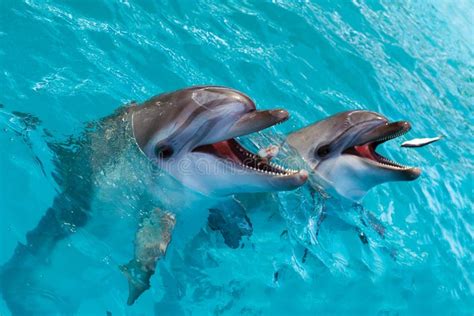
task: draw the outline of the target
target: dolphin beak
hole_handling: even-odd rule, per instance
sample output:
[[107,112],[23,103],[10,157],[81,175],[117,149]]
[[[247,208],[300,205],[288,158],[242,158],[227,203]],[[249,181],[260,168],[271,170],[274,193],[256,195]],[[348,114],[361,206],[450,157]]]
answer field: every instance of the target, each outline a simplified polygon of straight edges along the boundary
[[421,172],[421,169],[419,168],[413,167],[403,174],[403,176],[402,180],[407,181],[411,181],[416,179],[420,176]]
[[305,170],[299,170],[299,171],[293,174],[282,176],[273,177],[271,181],[272,181],[272,185],[275,189],[275,191],[288,191],[293,190],[299,187],[304,184],[307,180],[309,175],[307,171]]
[[259,131],[283,122],[287,120],[290,114],[285,110],[281,109],[273,109],[275,110],[255,111],[249,112],[244,115],[229,129],[227,137],[232,138],[245,135]]
[[397,122],[389,123],[387,122],[376,127],[369,131],[364,133],[358,140],[357,145],[361,144],[365,144],[369,142],[382,141],[389,139],[395,138],[406,133],[411,129],[410,123],[405,121],[401,121]]

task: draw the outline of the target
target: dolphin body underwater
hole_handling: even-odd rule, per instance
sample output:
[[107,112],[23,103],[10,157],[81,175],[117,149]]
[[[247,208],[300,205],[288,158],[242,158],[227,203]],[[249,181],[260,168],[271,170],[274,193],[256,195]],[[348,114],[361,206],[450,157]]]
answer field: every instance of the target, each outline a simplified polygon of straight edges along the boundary
[[[74,243],[74,236],[86,233],[105,243],[111,242],[105,238],[110,233],[120,245],[112,250],[128,249],[115,258],[128,280],[129,289],[128,304],[132,304],[148,288],[158,260],[164,256],[172,237],[182,232],[193,234],[207,221],[209,208],[214,204],[226,204],[232,194],[245,192],[264,192],[296,189],[308,179],[305,170],[289,170],[272,163],[263,163],[233,138],[262,130],[286,120],[289,114],[283,110],[256,111],[254,102],[247,96],[233,89],[215,86],[198,86],[159,95],[139,105],[123,107],[110,116],[90,125],[81,136],[69,139],[66,144],[49,144],[56,155],[54,177],[61,190],[35,228],[26,234],[26,244],[19,243],[13,255],[0,271],[0,285],[3,296],[12,313],[19,315],[41,313],[70,313],[72,303],[65,299],[46,302],[52,294],[48,292],[42,296],[34,291],[48,280],[35,274],[35,270],[51,265],[58,249],[67,249],[66,244]],[[203,212],[198,214],[182,211],[187,205],[203,205]],[[240,209],[231,203],[233,211]],[[239,228],[244,231],[249,228],[244,225]],[[134,257],[126,259],[132,252]]]

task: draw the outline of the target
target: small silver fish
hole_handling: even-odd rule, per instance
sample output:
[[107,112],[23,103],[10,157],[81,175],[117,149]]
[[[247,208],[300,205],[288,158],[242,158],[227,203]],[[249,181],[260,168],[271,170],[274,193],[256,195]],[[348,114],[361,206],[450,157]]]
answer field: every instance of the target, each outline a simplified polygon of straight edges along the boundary
[[258,152],[258,154],[261,158],[265,158],[269,160],[277,155],[279,151],[279,147],[275,145],[270,145],[269,147],[260,149]]
[[401,144],[401,147],[421,147],[437,141],[441,139],[443,137],[441,136],[437,136],[439,137],[427,138],[419,138],[407,141]]

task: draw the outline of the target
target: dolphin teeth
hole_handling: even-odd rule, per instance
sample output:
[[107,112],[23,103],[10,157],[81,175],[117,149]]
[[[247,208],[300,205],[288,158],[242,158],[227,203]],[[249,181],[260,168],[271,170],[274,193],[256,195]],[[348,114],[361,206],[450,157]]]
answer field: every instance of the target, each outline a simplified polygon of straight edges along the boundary
[[239,167],[248,169],[256,172],[260,172],[263,174],[277,176],[286,176],[291,175],[296,173],[297,171],[292,169],[286,168],[275,163],[270,162],[267,157],[262,158],[262,157],[251,152],[247,150],[234,139],[232,139],[227,141],[227,144],[233,152],[233,157],[228,157],[231,162],[237,163]]
[[367,143],[359,145],[357,146],[361,146],[375,143],[371,150],[372,150],[372,154],[376,156],[376,159],[370,159],[377,163],[381,165],[401,170],[406,170],[411,168],[412,167],[402,165],[379,154],[375,151],[375,148],[380,144],[403,135],[409,131],[409,128],[404,128],[399,131],[395,133],[378,139],[372,140]]
[[383,165],[390,166],[388,167],[396,168],[402,170],[406,170],[411,168],[412,167],[402,165],[390,159],[384,157],[380,155],[375,152],[375,153],[377,156],[378,161],[377,162]]
[[402,130],[392,135],[384,137],[380,139],[373,141],[376,142],[384,142],[390,140],[394,138],[396,138],[408,132],[408,129],[404,130]]

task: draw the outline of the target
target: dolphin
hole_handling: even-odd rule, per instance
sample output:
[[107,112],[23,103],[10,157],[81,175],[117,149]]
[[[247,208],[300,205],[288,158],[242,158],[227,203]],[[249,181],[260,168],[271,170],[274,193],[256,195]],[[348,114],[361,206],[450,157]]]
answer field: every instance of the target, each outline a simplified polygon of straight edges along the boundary
[[[262,160],[244,147],[234,138],[259,131],[287,120],[288,112],[281,109],[258,111],[253,101],[243,93],[233,89],[217,86],[196,86],[156,96],[140,105],[133,103],[98,121],[90,124],[80,136],[70,138],[63,143],[49,143],[50,148],[56,153],[54,177],[60,188],[60,192],[35,228],[26,234],[26,244],[19,243],[12,257],[2,268],[0,275],[0,288],[7,304],[14,315],[40,312],[34,308],[48,305],[37,303],[51,295],[44,295],[28,301],[23,294],[35,286],[35,279],[29,276],[40,266],[50,265],[52,254],[78,231],[87,229],[91,232],[97,231],[98,239],[115,228],[115,234],[125,238],[127,229],[131,227],[135,229],[133,258],[119,267],[127,278],[129,287],[128,305],[133,304],[138,297],[150,287],[149,281],[154,272],[158,260],[163,257],[181,222],[200,223],[191,212],[181,211],[186,203],[208,207],[203,201],[216,201],[222,204],[223,199],[237,193],[292,190],[305,183],[308,174],[303,170],[293,170]],[[48,307],[47,314],[56,308],[63,312],[71,312],[68,301],[63,298],[61,307]],[[120,187],[121,193],[104,193],[104,187],[110,190]],[[105,207],[96,208],[97,202],[116,209],[110,211]],[[193,200],[187,201],[186,190],[193,192]],[[207,208],[202,215],[207,220]]]
[[[289,170],[275,164],[261,162],[257,155],[247,150],[236,141],[235,137],[246,135],[280,123],[288,119],[288,112],[282,109],[262,111],[256,111],[254,102],[247,96],[240,92],[228,88],[207,86],[208,87],[196,87],[158,96],[148,101],[132,113],[133,134],[138,145],[146,156],[184,185],[206,195],[223,196],[241,192],[261,192],[291,190],[301,185],[307,179],[305,171]],[[198,164],[218,167],[219,178],[215,173],[207,173],[201,171]],[[186,162],[186,174],[179,169]]]
[[421,172],[420,168],[402,165],[387,158],[376,152],[376,147],[387,141],[398,137],[408,132],[411,128],[410,123],[405,121],[391,122],[381,114],[374,112],[361,110],[338,113],[287,135],[286,141],[309,166],[311,182],[313,185],[352,201],[360,201],[371,188],[382,183],[396,181],[411,181],[417,179]]
[[[370,189],[379,184],[395,181],[411,181],[417,179],[422,171],[416,167],[407,166],[389,159],[376,152],[377,147],[387,141],[405,134],[411,129],[410,123],[405,121],[390,122],[387,118],[378,113],[364,110],[355,110],[335,114],[286,135],[279,147],[283,156],[281,160],[290,161],[294,164],[309,171],[309,178],[308,185],[313,196],[317,192],[336,198],[337,203],[332,203],[332,207],[338,208],[342,205],[353,205],[360,202]],[[232,209],[221,212],[212,212],[208,224],[211,229],[218,231],[222,234],[227,245],[234,249],[238,245],[234,240],[249,233],[241,229],[242,225],[251,225],[249,218],[238,213],[232,213]],[[364,225],[369,224],[382,238],[385,228],[371,212],[365,212],[365,220],[361,216],[360,220]],[[316,236],[326,215],[324,211],[319,216],[316,226]],[[358,230],[362,242],[367,244],[367,239],[363,232]],[[276,152],[274,146],[270,146],[269,151]]]

